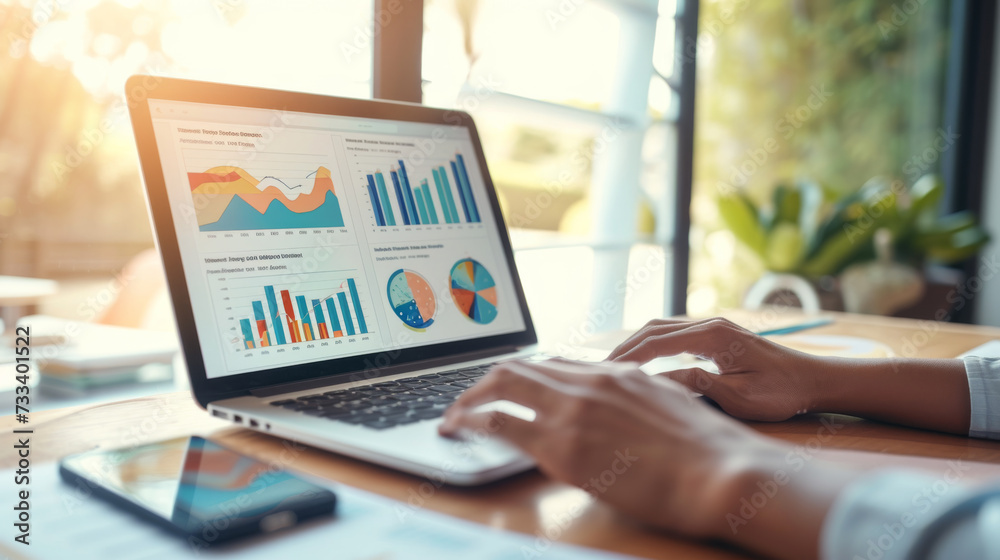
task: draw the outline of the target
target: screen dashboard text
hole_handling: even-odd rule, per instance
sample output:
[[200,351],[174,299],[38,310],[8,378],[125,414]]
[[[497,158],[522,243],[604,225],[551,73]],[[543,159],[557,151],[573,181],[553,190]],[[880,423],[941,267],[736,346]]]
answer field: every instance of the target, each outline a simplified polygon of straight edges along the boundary
[[211,378],[356,355],[524,331],[525,323],[472,140],[465,127],[323,115],[156,100],[148,101],[189,294],[207,374]]

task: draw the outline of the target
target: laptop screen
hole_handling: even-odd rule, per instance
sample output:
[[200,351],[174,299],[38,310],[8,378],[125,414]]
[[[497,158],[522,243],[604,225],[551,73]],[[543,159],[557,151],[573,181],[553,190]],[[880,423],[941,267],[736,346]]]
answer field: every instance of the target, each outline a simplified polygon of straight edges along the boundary
[[350,356],[520,332],[527,328],[503,247],[498,217],[494,214],[469,130],[463,126],[360,118],[149,99],[149,108],[207,378],[217,378]]

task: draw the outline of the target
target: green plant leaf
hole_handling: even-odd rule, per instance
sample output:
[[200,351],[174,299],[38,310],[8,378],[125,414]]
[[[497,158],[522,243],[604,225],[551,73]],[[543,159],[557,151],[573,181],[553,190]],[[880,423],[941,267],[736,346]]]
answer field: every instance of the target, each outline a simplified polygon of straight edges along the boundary
[[804,243],[801,231],[797,224],[784,221],[775,225],[768,235],[765,260],[767,266],[770,270],[780,272],[787,272],[795,270],[800,264]]
[[718,208],[720,215],[727,227],[735,236],[739,240],[761,257],[765,255],[766,242],[764,230],[758,220],[751,202],[741,195],[727,195],[718,198]]

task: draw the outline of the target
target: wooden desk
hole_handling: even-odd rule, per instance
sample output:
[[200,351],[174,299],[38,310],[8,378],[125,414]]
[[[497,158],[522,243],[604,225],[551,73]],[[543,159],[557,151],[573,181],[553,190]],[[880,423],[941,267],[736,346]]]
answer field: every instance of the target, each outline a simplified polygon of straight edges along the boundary
[[[589,498],[580,490],[550,481],[534,471],[478,488],[435,488],[425,480],[229,425],[199,410],[188,393],[177,393],[92,407],[81,407],[32,414],[30,426],[35,429],[32,450],[34,464],[95,447],[111,448],[195,433],[209,435],[219,442],[266,460],[276,459],[283,452],[290,468],[324,477],[422,507],[489,525],[565,542],[652,558],[695,558],[724,559],[747,558],[744,553],[719,546],[681,540],[637,524],[600,503],[589,503],[575,517],[568,514]],[[1000,476],[1000,443],[914,430],[844,417],[836,417],[844,426],[819,452],[831,458],[849,458],[872,466],[907,465],[944,471],[947,459],[980,462],[971,466],[972,477]],[[989,340],[1000,338],[1000,329],[920,322],[911,320],[834,314],[836,322],[809,333],[855,335],[882,341],[903,356],[913,351],[921,357],[952,357]],[[756,428],[775,437],[804,446],[815,436],[820,420],[814,416],[773,424],[755,424]],[[0,418],[3,431],[1,446],[10,450],[14,418]],[[0,466],[12,467],[11,454],[4,453]],[[751,321],[762,317],[741,314],[736,321]],[[786,313],[782,320],[796,320]]]

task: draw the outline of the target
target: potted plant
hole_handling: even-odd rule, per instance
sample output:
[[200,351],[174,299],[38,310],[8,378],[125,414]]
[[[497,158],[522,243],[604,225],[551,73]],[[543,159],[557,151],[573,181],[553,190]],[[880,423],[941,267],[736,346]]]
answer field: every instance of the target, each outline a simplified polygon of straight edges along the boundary
[[[775,186],[769,206],[758,206],[742,192],[731,192],[718,197],[718,208],[724,224],[736,237],[762,259],[769,273],[758,282],[774,284],[783,274],[803,278],[819,292],[818,299],[828,303],[823,307],[838,308],[822,292],[838,292],[846,311],[891,314],[913,304],[924,295],[924,268],[929,263],[951,264],[974,256],[989,240],[989,236],[978,224],[974,214],[965,211],[939,217],[937,208],[944,191],[943,181],[936,175],[925,175],[907,188],[902,181],[875,176],[852,194],[838,198],[812,180],[800,180],[791,185]],[[759,283],[750,293],[759,294],[765,291]]]

